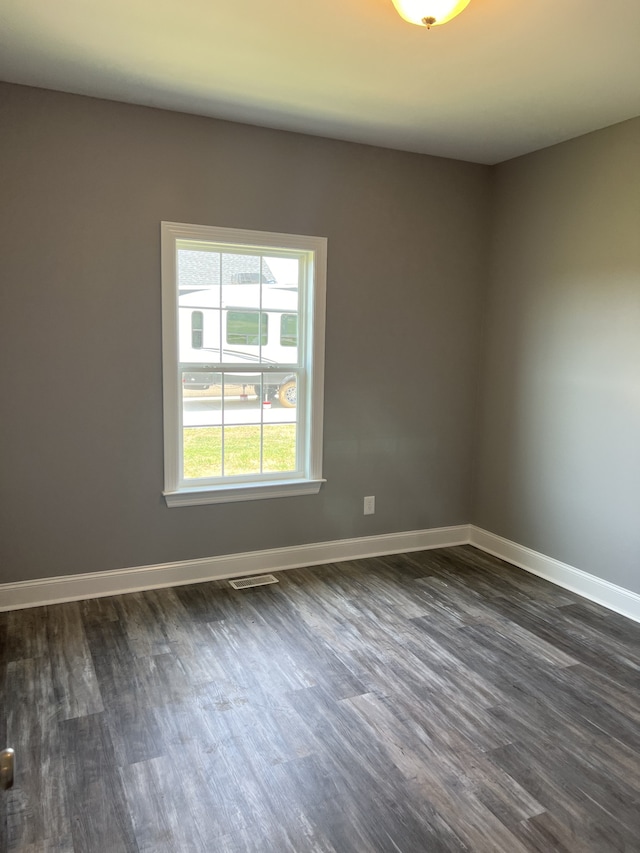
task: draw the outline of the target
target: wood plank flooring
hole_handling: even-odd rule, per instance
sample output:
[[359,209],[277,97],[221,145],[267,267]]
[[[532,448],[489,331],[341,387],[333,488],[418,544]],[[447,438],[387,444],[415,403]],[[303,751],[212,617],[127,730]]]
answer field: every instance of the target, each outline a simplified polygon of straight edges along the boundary
[[235,591],[222,581],[0,614],[1,744],[16,748],[16,787],[0,796],[0,849],[25,853],[179,853],[196,850],[219,853],[435,853],[455,851],[478,853],[603,853],[640,850],[640,626],[467,546],[283,572],[278,585]]

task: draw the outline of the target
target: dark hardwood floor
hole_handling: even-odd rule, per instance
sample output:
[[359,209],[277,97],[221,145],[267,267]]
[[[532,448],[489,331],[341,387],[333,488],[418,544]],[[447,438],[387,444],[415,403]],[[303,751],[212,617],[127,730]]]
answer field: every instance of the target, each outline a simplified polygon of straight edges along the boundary
[[278,585],[235,591],[222,581],[0,614],[2,693],[0,746],[14,746],[17,756],[16,787],[0,796],[0,849],[25,853],[180,853],[186,851],[285,853],[439,853],[444,850],[483,853],[640,851],[640,626],[467,546],[281,572]]

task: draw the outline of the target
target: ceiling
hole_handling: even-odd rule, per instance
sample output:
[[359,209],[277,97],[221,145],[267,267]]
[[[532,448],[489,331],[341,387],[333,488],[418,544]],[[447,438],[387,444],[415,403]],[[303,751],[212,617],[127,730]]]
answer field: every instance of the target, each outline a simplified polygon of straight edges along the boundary
[[640,0],[472,0],[466,10],[449,24],[428,31],[402,21],[390,0],[149,0],[0,0],[0,80],[40,87],[489,164],[502,161],[640,114]]

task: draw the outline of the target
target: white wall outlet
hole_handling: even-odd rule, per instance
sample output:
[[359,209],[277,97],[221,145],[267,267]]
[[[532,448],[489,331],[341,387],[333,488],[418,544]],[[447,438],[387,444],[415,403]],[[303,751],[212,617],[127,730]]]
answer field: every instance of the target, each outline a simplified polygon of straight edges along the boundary
[[364,515],[368,515],[375,514],[375,496],[365,496],[364,499]]

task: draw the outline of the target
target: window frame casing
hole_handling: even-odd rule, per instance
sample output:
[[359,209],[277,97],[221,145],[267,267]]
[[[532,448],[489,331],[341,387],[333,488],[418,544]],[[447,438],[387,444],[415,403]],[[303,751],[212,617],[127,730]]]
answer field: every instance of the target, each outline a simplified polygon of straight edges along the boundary
[[[171,507],[241,501],[318,493],[323,481],[322,473],[322,451],[327,238],[320,237],[171,222],[161,222],[164,447],[165,502]],[[303,443],[301,454],[303,465],[302,475],[247,478],[240,482],[231,478],[224,482],[196,485],[194,481],[185,481],[182,475],[182,384],[180,372],[177,250],[179,241],[191,241],[211,244],[230,252],[246,249],[253,251],[290,252],[303,255],[305,280],[299,295],[304,333],[299,338],[304,342],[300,360],[303,381],[298,383],[299,438]]]

